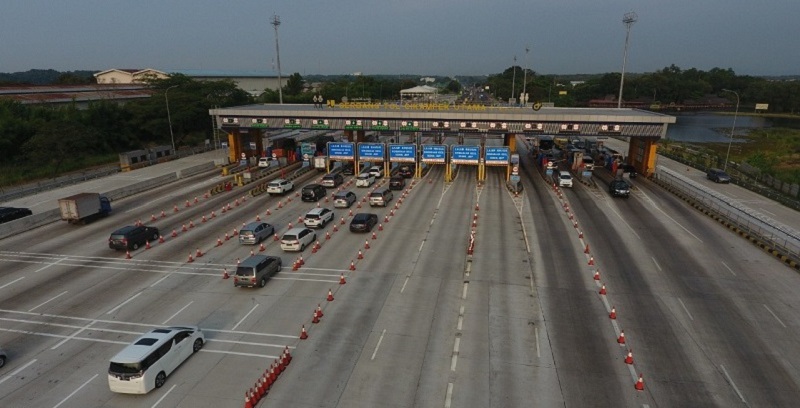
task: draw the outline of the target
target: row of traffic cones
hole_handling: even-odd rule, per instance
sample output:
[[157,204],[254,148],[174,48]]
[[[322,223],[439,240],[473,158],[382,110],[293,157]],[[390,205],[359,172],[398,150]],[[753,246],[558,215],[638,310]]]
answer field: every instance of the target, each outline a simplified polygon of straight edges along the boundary
[[253,387],[245,392],[245,397],[244,408],[254,408],[262,398],[265,398],[271,388],[276,382],[281,373],[288,367],[292,359],[288,346],[282,352],[281,356],[272,363],[257,380]]
[[[558,186],[554,183],[553,187],[554,191],[562,202],[563,209],[567,214],[578,234],[578,238],[585,246],[583,251],[587,258],[587,262],[588,266],[595,266],[595,261],[591,252],[589,244],[584,242],[584,236],[583,231],[579,229],[575,215],[571,211],[569,204],[564,198]],[[607,296],[608,292],[605,284],[601,282],[600,270],[596,268],[593,272],[592,279],[597,282],[600,286],[598,294],[603,297]],[[619,345],[623,347],[627,345],[627,341],[624,330],[620,330],[616,340]],[[642,391],[644,390],[643,374],[640,373],[634,384],[635,390]],[[630,365],[634,364],[632,349],[629,348],[623,360],[625,364]],[[617,320],[617,311],[615,306],[612,306],[608,314],[610,320]]]

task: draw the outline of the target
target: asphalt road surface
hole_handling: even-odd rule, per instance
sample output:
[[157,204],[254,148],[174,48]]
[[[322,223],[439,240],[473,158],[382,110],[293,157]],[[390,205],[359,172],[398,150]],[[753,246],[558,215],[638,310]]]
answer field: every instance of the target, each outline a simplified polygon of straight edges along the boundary
[[[453,182],[444,183],[444,166],[432,166],[427,175],[397,192],[387,208],[372,208],[362,200],[371,189],[355,188],[352,176],[343,187],[357,192],[361,206],[352,212],[375,212],[381,224],[368,234],[349,233],[350,210],[335,209],[335,222],[316,231],[319,249],[307,248],[302,254],[304,265],[293,271],[292,265],[301,254],[283,252],[273,238],[263,242],[264,247],[239,245],[232,232],[257,217],[275,226],[279,235],[317,204],[301,202],[294,192],[321,176],[315,172],[298,181],[295,191],[284,197],[243,197],[243,189],[203,198],[203,193],[219,179],[217,174],[206,174],[115,202],[112,216],[84,226],[57,223],[0,240],[0,345],[10,356],[0,373],[0,406],[9,407],[236,407],[244,405],[245,393],[288,346],[294,358],[258,406],[329,407],[555,407],[796,406],[800,396],[798,318],[800,279],[797,273],[642,177],[629,199],[609,197],[605,184],[556,190],[534,164],[522,145],[524,192],[516,197],[505,189],[505,168],[488,168],[486,183],[476,183],[477,168],[461,165]],[[145,395],[116,395],[107,388],[108,359],[152,326],[197,324],[206,332],[207,345],[170,375],[164,386]],[[262,288],[236,288],[223,275],[252,252],[281,256],[285,268]],[[140,219],[161,229],[165,242],[130,253],[108,249],[109,232]],[[320,323],[311,323],[317,307],[324,311]],[[472,236],[475,242],[473,255],[466,253]],[[641,373],[644,390],[634,388]],[[309,339],[298,339],[303,325]],[[624,363],[630,350],[634,364]],[[608,318],[613,306],[617,319]]]

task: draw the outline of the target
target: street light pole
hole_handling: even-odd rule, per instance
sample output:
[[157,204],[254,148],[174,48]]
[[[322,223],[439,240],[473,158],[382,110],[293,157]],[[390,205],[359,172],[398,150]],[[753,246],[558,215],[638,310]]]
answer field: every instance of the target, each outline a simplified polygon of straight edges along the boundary
[[623,18],[623,22],[626,27],[626,36],[625,40],[623,62],[621,74],[621,78],[619,90],[618,107],[616,108],[621,109],[622,105],[623,91],[625,71],[627,59],[629,39],[631,26],[638,20],[638,15],[634,12],[630,12],[625,14]]
[[165,102],[168,116],[168,120],[171,140],[173,154],[176,154],[176,151],[173,130],[171,121],[171,117],[168,98],[168,91],[173,88],[180,86],[176,84],[169,87],[165,90]]
[[280,19],[278,15],[274,15],[271,24],[273,25],[275,32],[275,39],[277,60],[278,80],[279,103],[283,105],[282,92],[282,85],[281,70],[279,49],[278,28],[281,23]]
[[512,87],[512,91],[511,98],[515,98],[515,83],[516,69],[516,65],[517,59],[516,54],[513,59],[514,62],[513,67]]
[[726,157],[723,168],[723,172],[727,170],[727,166],[729,159],[731,148],[734,132],[735,131],[736,121],[738,114],[740,99],[739,94],[735,91],[727,89],[722,89],[723,92],[730,92],[736,95],[737,101],[735,111],[733,122],[731,129],[731,132]]
[[528,69],[528,56],[529,48],[527,45],[525,49],[526,55],[526,66],[524,70],[523,89],[521,97],[521,105],[525,105],[527,101],[526,96],[527,71]]

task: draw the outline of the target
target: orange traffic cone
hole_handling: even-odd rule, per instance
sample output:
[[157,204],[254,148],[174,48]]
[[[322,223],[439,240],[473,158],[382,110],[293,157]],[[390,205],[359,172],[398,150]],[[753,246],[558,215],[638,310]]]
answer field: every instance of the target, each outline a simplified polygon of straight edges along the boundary
[[327,301],[333,301],[334,299],[332,292],[332,291],[330,288],[329,291],[327,298]]
[[245,397],[244,408],[253,408],[253,405],[251,400],[249,391],[246,391],[245,393]]
[[164,243],[165,241],[163,235],[159,235],[159,243]]
[[329,240],[330,240],[330,233],[326,231],[326,238],[324,239]]
[[199,248],[197,248],[196,253],[196,257],[199,258],[203,256],[203,254]]
[[342,274],[340,276],[339,284],[341,285],[346,284],[346,281],[344,276],[342,272]]
[[166,216],[164,209],[163,211],[162,209],[160,217],[163,218],[167,217]]
[[379,224],[378,230],[381,231],[383,231],[383,228],[382,224],[383,223]]
[[306,330],[303,324],[301,328],[301,333],[299,337],[302,340],[304,340],[308,338],[308,335]]
[[261,221],[259,214],[258,216],[257,214],[256,221],[260,221],[259,222]]
[[229,274],[226,267],[225,269],[224,267],[223,274],[222,278],[225,279],[229,279]]
[[177,206],[178,205],[174,205],[174,211],[175,213],[179,212],[179,210]]
[[266,248],[265,247],[263,243],[261,243],[259,248],[259,252],[264,252]]
[[345,220],[344,217],[341,217],[341,219],[340,224],[343,225],[345,224]]
[[188,258],[187,262],[190,263],[194,261],[194,260],[191,253],[190,253],[188,257]]
[[323,312],[321,308],[321,304],[318,304],[317,313],[318,317],[323,317]]
[[630,348],[624,361],[626,363],[624,364],[632,365],[633,363],[632,349],[631,351]]
[[356,268],[353,260],[351,260],[351,264],[350,265],[349,270],[354,271],[356,270]]
[[621,344],[625,344],[626,340],[625,339],[624,331],[620,331],[620,334],[617,340],[618,343]]
[[361,250],[358,251],[357,259],[363,259],[363,255]]
[[320,323],[319,316],[316,310],[314,310],[313,314],[312,323],[315,324]]
[[601,280],[600,279],[600,275],[599,270],[596,270],[593,276],[593,279],[597,281]]
[[298,261],[296,259],[292,266],[292,270],[295,271],[297,271],[298,270],[300,266]]
[[590,252],[589,246],[587,243],[584,251],[585,254],[589,254]]
[[605,285],[603,284],[600,289],[599,292],[600,295],[606,295],[607,293]]
[[277,234],[274,234],[273,239],[275,241],[279,241],[279,238]]
[[189,231],[188,230],[185,223],[184,225],[183,223],[182,227],[182,231],[185,232]]
[[299,258],[298,262],[300,266],[304,265],[304,261],[302,256],[302,254]]
[[201,222],[202,220],[202,224],[203,223],[207,222],[207,219],[205,215],[203,215],[202,218]]
[[579,231],[579,238],[583,238],[583,232],[581,231]]
[[172,232],[171,236],[174,238],[175,237],[177,237],[177,233],[175,229],[173,229]]
[[616,310],[615,307],[612,306],[612,308],[609,314],[609,318],[613,320],[617,318],[616,314]]
[[155,215],[156,214],[151,214],[151,221],[156,221],[157,219]]
[[150,241],[148,240],[146,240],[145,250],[146,249],[150,249],[151,247]]
[[220,246],[223,245],[221,238],[218,238],[216,245],[216,246]]
[[373,232],[372,235],[372,239],[375,240],[377,239],[377,236],[375,232]]
[[370,247],[369,242],[370,241],[366,240],[365,241],[364,249],[369,249]]
[[593,256],[590,256],[590,258],[588,262],[588,265],[595,265],[594,261]]
[[126,251],[126,259],[131,259],[132,257],[129,251]]
[[644,390],[643,375],[644,374],[640,374],[638,379],[636,383],[635,384],[635,389],[639,391],[643,391]]

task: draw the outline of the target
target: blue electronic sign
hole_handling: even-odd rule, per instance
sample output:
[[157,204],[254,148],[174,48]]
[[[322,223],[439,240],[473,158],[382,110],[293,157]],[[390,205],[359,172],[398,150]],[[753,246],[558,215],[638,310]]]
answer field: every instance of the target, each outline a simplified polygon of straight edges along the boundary
[[348,142],[344,143],[330,142],[328,144],[328,155],[330,159],[347,160],[355,160],[354,149],[354,143]]
[[454,164],[478,164],[480,156],[480,146],[456,145],[452,146],[451,158],[450,162]]
[[359,161],[385,161],[385,145],[381,143],[358,143],[358,153]]
[[425,163],[441,164],[445,163],[446,159],[446,155],[447,147],[444,145],[422,145],[422,162]]
[[416,162],[416,144],[389,144],[389,162]]
[[484,155],[485,165],[491,165],[500,166],[509,164],[510,152],[508,147],[489,147],[485,147]]

